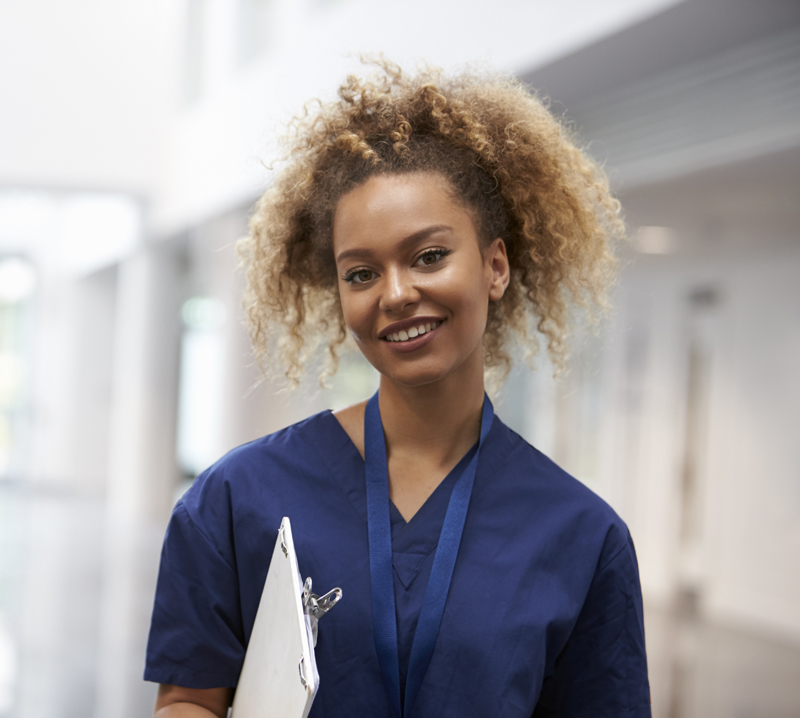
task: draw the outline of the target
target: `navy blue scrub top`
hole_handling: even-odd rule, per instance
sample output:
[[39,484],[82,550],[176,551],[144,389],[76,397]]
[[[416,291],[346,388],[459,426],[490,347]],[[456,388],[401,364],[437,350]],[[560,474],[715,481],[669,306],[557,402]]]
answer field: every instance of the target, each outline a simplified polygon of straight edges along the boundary
[[[413,709],[413,717],[650,717],[641,595],[634,547],[625,525],[607,504],[495,418],[481,453],[466,523],[436,646]],[[201,475],[175,507],[164,541],[147,652],[145,680],[194,688],[236,686],[282,516],[290,516],[301,575],[311,576],[317,593],[341,586],[344,599],[321,621],[316,654],[321,684],[309,718],[392,715],[373,639],[364,460],[333,414],[327,411],[234,450]],[[399,660],[403,687],[414,634],[451,489],[474,451],[474,446],[407,524],[392,504],[391,514]]]

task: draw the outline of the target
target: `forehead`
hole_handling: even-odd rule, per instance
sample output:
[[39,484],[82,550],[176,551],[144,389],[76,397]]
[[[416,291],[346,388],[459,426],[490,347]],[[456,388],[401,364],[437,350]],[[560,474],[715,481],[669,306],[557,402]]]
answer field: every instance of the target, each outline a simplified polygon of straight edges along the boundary
[[342,197],[337,204],[333,224],[333,237],[334,251],[337,255],[355,245],[370,244],[402,239],[436,225],[444,225],[452,228],[454,232],[474,234],[474,227],[471,215],[466,209],[454,200],[452,188],[444,177],[431,173],[374,176]]

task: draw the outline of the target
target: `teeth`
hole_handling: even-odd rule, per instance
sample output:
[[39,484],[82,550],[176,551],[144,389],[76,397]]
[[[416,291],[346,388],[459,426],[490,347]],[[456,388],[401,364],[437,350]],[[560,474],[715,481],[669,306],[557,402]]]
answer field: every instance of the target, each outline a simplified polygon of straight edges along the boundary
[[429,332],[438,327],[441,322],[436,321],[415,327],[411,327],[406,331],[402,330],[385,336],[386,340],[395,342],[399,341],[403,342]]

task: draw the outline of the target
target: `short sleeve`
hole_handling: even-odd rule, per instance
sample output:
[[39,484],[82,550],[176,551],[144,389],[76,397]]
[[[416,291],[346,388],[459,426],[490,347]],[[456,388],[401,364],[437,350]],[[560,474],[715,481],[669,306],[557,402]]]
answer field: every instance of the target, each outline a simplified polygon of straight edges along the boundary
[[635,550],[629,534],[626,543],[598,568],[575,626],[564,648],[556,661],[555,673],[545,678],[534,718],[650,718],[651,714],[644,635],[642,599]]
[[167,529],[162,551],[146,657],[144,680],[195,688],[236,687],[245,651],[237,574],[192,519],[182,501],[176,506]]

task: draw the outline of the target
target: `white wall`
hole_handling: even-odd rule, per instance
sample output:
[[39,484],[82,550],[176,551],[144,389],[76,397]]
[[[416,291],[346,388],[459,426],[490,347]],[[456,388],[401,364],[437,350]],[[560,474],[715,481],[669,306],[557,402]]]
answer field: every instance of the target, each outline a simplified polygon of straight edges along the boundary
[[800,488],[797,478],[800,461],[800,377],[800,292],[796,289],[800,270],[800,253],[796,250],[768,261],[756,258],[730,273],[728,308],[720,319],[710,424],[714,428],[709,438],[708,489],[703,510],[708,536],[704,559],[708,574],[707,587],[708,609],[723,615],[743,618],[800,641]]
[[490,6],[474,1],[457,6],[413,0],[401,6],[378,6],[365,0],[275,0],[270,11],[266,50],[253,62],[243,67],[238,59],[237,16],[239,3],[232,0],[200,0],[205,9],[200,99],[187,107],[184,95],[188,5],[191,0],[106,2],[95,0],[55,3],[45,0],[5,0],[0,11],[0,107],[0,185],[124,190],[155,202],[155,228],[159,234],[171,233],[251,199],[265,181],[265,172],[257,158],[270,157],[276,121],[283,122],[313,95],[330,96],[354,63],[344,55],[379,51],[410,65],[421,57],[445,67],[483,59],[504,70],[527,69],[675,4],[677,0],[615,0],[601,4],[580,0],[554,4],[502,0]]
[[[519,372],[505,394],[526,393],[527,410],[518,427],[533,443],[611,503],[628,524],[636,544],[644,596],[654,607],[671,608],[688,592],[694,596],[703,615],[713,621],[798,642],[800,636],[800,489],[796,480],[800,458],[800,380],[796,369],[800,364],[800,244],[767,252],[739,250],[726,255],[638,256],[624,269],[615,308],[596,353],[576,352],[571,373],[554,384],[546,365],[536,373]],[[702,353],[698,380],[693,389],[695,419],[690,418],[690,351]],[[693,294],[711,291],[717,300],[707,304],[691,300]],[[686,458],[693,462],[692,484],[686,487]],[[503,403],[498,412],[507,419]]]
[[111,189],[147,194],[155,181],[161,129],[170,98],[169,89],[176,64],[170,55],[170,45],[175,39],[163,36],[172,3],[143,0],[136,2],[104,2],[100,0],[75,0],[68,3],[56,3],[45,0],[9,0],[0,4],[0,108],[0,187],[18,186]]
[[[200,100],[175,113],[169,126],[165,162],[156,193],[153,226],[157,234],[170,234],[200,219],[216,216],[234,205],[251,202],[269,177],[260,160],[270,161],[276,156],[275,139],[287,121],[312,97],[330,99],[348,72],[359,69],[353,54],[380,52],[411,69],[420,58],[448,68],[475,61],[488,61],[492,66],[508,71],[519,71],[544,62],[671,5],[676,0],[617,0],[600,4],[579,0],[556,3],[539,3],[502,0],[489,6],[475,0],[454,5],[413,0],[397,6],[377,6],[367,0],[328,2],[276,0],[273,12],[274,29],[261,56],[248,66],[237,65],[236,2],[207,2],[205,80]],[[179,38],[183,28],[175,24],[171,33]]]

